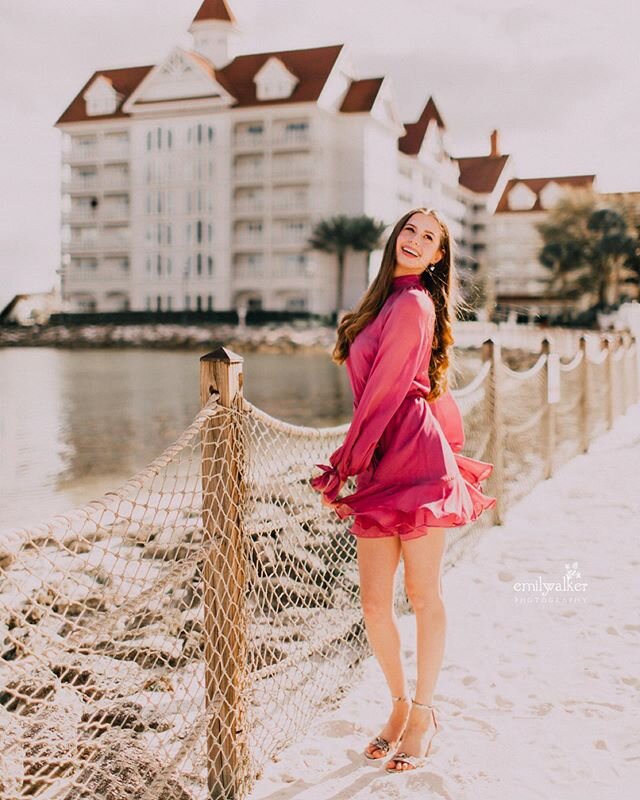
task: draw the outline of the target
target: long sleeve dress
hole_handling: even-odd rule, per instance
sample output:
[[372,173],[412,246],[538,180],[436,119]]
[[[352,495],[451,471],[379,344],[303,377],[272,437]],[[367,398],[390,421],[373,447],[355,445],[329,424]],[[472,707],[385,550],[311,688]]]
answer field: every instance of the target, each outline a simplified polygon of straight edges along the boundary
[[[427,534],[429,528],[460,526],[476,520],[484,510],[495,505],[496,499],[483,493],[480,483],[491,474],[493,464],[463,456],[464,434],[462,415],[449,389],[432,403],[425,400],[431,388],[428,371],[435,325],[435,310],[432,298],[416,274],[394,277],[391,291],[378,315],[355,337],[345,362],[354,398],[353,418],[343,444],[330,455],[330,465],[316,464],[323,472],[310,480],[311,486],[323,495],[341,519],[355,516],[350,532],[357,536],[374,537],[397,535],[404,540]],[[348,476],[357,476],[357,488],[354,493],[338,498],[342,485]]]

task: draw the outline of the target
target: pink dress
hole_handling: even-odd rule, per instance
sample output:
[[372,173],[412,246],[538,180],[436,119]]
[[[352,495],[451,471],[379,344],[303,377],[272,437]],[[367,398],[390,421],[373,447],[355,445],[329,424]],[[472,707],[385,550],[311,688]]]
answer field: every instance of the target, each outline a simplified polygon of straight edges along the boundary
[[[312,487],[323,494],[340,518],[355,516],[350,532],[361,537],[398,536],[405,540],[428,534],[428,528],[461,526],[476,520],[483,511],[495,505],[496,499],[483,493],[480,482],[490,476],[492,464],[463,456],[464,432],[462,416],[450,390],[431,402],[425,401],[430,388],[428,371],[435,323],[435,308],[429,292],[422,286],[419,274],[394,277],[390,294],[379,313],[354,339],[345,362],[354,398],[353,418],[343,444],[330,455],[330,465],[315,464],[324,472],[310,480]],[[337,497],[342,485],[348,476],[357,476],[357,490],[348,496]]]

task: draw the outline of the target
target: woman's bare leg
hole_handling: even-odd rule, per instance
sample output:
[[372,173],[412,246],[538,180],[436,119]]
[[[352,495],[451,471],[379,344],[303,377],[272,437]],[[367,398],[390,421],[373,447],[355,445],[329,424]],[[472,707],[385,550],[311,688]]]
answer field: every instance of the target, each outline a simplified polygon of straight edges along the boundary
[[[394,581],[401,553],[401,542],[396,536],[371,539],[358,537],[357,550],[360,581],[360,596],[368,640],[384,674],[392,696],[407,696],[404,668],[402,661],[400,636],[394,609]],[[401,736],[409,711],[409,702],[393,702],[391,715],[379,735],[390,741],[395,741]],[[369,746],[368,752],[376,758],[387,755],[381,750]]]
[[[444,654],[446,631],[446,614],[442,596],[441,565],[446,543],[446,529],[432,528],[427,535],[402,542],[406,592],[415,613],[417,634],[416,640],[417,678],[415,698],[418,703],[431,705],[434,691]],[[429,729],[432,724],[431,711],[412,706],[407,725],[398,749],[416,756],[424,756],[426,744],[433,731]],[[407,764],[396,764],[391,758],[388,768],[411,769]]]

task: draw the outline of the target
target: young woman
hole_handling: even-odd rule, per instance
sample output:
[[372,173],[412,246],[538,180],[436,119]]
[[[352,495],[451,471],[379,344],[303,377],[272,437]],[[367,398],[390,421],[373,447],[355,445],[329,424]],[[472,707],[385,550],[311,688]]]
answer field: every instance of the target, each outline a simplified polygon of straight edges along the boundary
[[[330,465],[316,464],[324,473],[311,479],[311,484],[340,518],[355,516],[350,532],[356,536],[361,600],[368,640],[386,678],[393,702],[391,714],[378,736],[365,748],[368,759],[384,759],[393,747],[400,746],[387,764],[387,772],[396,773],[421,767],[439,726],[432,700],[444,650],[446,620],[440,576],[446,529],[475,521],[482,511],[495,505],[495,499],[484,494],[479,483],[492,472],[492,465],[460,455],[464,440],[462,417],[447,383],[452,343],[451,297],[455,282],[451,237],[447,226],[436,210],[420,208],[405,214],[396,224],[386,244],[380,270],[354,312],[345,315],[339,325],[333,359],[346,365],[354,397],[354,415],[343,444],[330,456]],[[406,591],[415,614],[417,629],[417,677],[415,697],[409,702],[393,600],[395,574],[402,554]],[[338,496],[348,476],[357,476],[357,491],[344,497]]]

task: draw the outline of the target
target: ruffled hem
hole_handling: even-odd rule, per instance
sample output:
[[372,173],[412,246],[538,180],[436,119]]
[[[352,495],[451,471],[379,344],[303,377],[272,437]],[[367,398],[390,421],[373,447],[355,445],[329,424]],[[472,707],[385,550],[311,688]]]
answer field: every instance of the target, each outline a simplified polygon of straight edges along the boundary
[[355,515],[356,519],[351,529],[355,535],[372,536],[397,535],[412,538],[423,533],[430,527],[456,527],[472,523],[486,510],[496,505],[496,498],[484,494],[480,482],[490,476],[494,465],[455,453],[454,457],[460,474],[446,477],[436,482],[377,486],[374,478],[363,490],[338,499],[340,479],[335,468],[318,465],[327,470],[324,475],[311,479],[312,486],[325,494],[325,498],[332,506],[341,519]]

